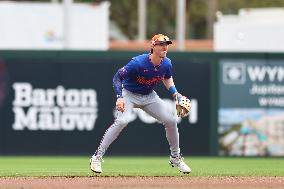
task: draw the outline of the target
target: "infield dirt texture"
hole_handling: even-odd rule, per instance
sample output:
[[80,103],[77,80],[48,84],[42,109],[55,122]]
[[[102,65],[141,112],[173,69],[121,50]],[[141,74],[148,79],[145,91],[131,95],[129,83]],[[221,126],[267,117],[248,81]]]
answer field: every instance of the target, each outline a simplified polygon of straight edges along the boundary
[[36,177],[10,177],[0,178],[0,188],[11,189],[71,189],[112,188],[146,188],[144,189],[155,188],[174,189],[185,188],[212,189],[223,188],[225,189],[230,188],[241,189],[239,188],[254,189],[262,189],[266,188],[273,189],[284,188],[284,177],[192,177],[185,176],[181,177]]

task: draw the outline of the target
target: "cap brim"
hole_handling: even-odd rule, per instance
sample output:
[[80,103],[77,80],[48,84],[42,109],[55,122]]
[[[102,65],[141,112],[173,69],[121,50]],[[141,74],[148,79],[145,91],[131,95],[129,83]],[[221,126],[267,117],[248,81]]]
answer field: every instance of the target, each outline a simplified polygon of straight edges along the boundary
[[163,43],[172,44],[172,41],[162,41],[158,43],[161,44],[165,44]]

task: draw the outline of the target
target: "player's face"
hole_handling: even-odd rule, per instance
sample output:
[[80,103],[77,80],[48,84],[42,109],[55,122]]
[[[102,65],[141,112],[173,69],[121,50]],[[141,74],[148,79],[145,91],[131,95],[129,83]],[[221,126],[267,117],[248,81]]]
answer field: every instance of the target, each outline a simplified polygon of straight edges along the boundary
[[164,58],[166,56],[168,49],[168,44],[166,43],[161,43],[163,44],[155,45],[153,49],[154,54],[155,54],[161,58]]

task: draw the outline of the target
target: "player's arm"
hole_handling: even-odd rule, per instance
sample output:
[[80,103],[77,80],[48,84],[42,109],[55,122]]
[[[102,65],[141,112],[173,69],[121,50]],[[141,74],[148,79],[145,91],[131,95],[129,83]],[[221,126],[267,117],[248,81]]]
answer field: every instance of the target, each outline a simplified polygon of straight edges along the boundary
[[119,111],[124,112],[125,108],[125,104],[124,100],[122,96],[122,82],[123,78],[120,76],[119,71],[117,71],[113,78],[113,85],[116,96],[117,97],[116,106],[117,111]]
[[131,60],[127,65],[119,69],[116,73],[113,78],[113,85],[115,93],[117,98],[116,105],[116,109],[119,111],[124,112],[125,108],[125,102],[122,95],[122,89],[123,87],[122,82],[123,80],[133,76],[134,73],[135,75],[135,71],[134,60]]
[[165,86],[174,97],[178,94],[178,92],[176,88],[172,77],[168,78],[164,78],[163,82]]
[[172,95],[173,95],[174,99],[175,99],[179,96],[181,96],[178,92],[175,86],[174,81],[172,75],[172,66],[171,61],[168,68],[168,70],[166,72],[164,77],[163,82],[165,86]]
[[173,96],[176,102],[176,111],[178,116],[180,117],[184,117],[188,115],[189,111],[191,106],[190,101],[187,97],[183,96],[179,93],[178,92],[174,84],[173,78],[171,77],[169,78],[164,78],[163,82],[166,87]]
[[119,69],[114,76],[113,79],[113,87],[117,98],[123,97],[122,96],[122,82],[123,78],[120,76]]
[[165,86],[168,90],[173,96],[173,98],[177,101],[181,99],[182,97],[182,95],[178,92],[176,88],[172,77],[168,77],[170,78],[164,78],[163,82]]

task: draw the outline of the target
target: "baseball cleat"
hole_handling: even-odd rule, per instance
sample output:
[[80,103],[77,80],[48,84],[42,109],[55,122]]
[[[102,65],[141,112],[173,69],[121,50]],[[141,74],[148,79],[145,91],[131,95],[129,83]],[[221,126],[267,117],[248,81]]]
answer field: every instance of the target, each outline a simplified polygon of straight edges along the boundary
[[102,173],[102,168],[101,163],[104,162],[102,158],[103,157],[97,156],[93,157],[90,159],[90,168],[93,172],[98,173]]
[[191,168],[182,160],[185,159],[181,156],[175,157],[170,156],[170,160],[169,163],[172,167],[176,167],[180,170],[179,171],[185,174],[187,174],[191,172]]

